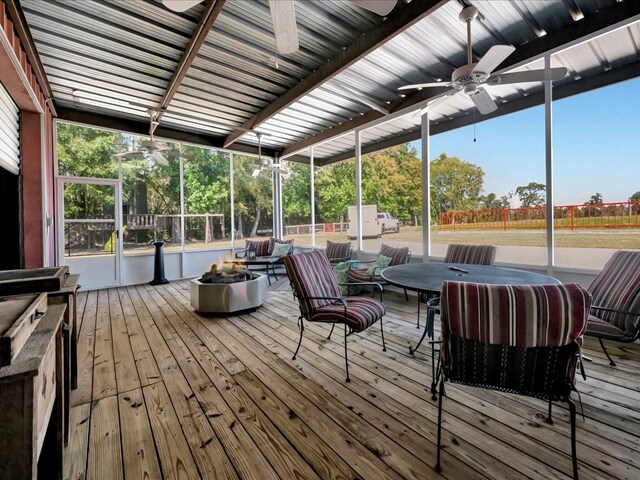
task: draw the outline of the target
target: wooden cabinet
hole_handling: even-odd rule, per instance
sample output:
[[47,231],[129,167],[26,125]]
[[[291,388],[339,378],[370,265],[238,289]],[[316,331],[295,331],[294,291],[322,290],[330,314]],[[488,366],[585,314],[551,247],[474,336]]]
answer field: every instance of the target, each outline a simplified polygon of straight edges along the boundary
[[23,295],[0,297],[0,367],[8,365],[13,361],[29,338],[39,321],[46,311],[47,307],[47,296],[43,293],[37,294]]
[[77,338],[78,334],[77,325],[77,291],[80,287],[78,274],[71,274],[66,276],[63,285],[59,290],[47,292],[49,299],[48,304],[65,304],[67,307],[64,318],[65,323],[71,326],[70,349],[70,387],[73,389],[77,388]]
[[63,317],[66,309],[66,305],[50,305],[21,349],[9,365],[0,368],[0,479],[28,479],[37,478],[39,468],[42,478],[62,478],[62,462],[65,389],[63,367],[63,342],[62,333]]

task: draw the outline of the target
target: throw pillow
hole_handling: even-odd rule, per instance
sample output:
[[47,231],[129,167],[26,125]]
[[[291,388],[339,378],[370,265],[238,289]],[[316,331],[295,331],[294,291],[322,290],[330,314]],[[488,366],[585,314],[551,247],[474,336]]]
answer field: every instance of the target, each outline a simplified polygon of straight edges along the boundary
[[271,255],[276,257],[280,257],[288,255],[290,251],[291,245],[289,244],[277,243],[277,241],[274,245],[273,251]]
[[[349,283],[348,275],[349,267],[349,262],[341,262],[336,265],[333,268],[337,280],[339,284]],[[353,296],[359,294],[361,291],[361,287],[350,285],[351,286],[344,285],[340,285],[341,294],[345,296]]]
[[392,258],[390,265],[392,266],[406,264],[409,259],[409,247],[393,247],[382,243],[379,254]]
[[326,252],[327,256],[330,260],[337,259],[343,259],[350,255],[351,249],[351,242],[333,242],[327,239],[326,248]]
[[392,259],[393,258],[382,255],[379,255],[374,264],[367,270],[367,274],[374,275],[380,270],[385,267],[389,266],[390,263]]
[[256,256],[267,256],[268,254],[269,240],[245,240],[245,245],[246,243],[245,249],[252,249],[256,251]]
[[266,255],[273,255],[274,246],[279,243],[282,244],[288,244],[292,246],[294,241],[294,239],[288,240],[277,239],[273,237],[270,237],[269,241],[268,250],[268,254]]

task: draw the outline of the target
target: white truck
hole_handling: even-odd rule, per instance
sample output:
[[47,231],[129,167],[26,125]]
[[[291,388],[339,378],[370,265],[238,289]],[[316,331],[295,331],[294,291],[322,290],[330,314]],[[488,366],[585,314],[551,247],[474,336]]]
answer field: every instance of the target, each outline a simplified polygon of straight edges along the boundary
[[400,223],[398,219],[393,215],[388,212],[382,212],[377,214],[378,221],[381,226],[381,230],[383,233],[392,232],[398,233],[400,230]]
[[[369,237],[370,238],[376,238],[381,236],[383,232],[378,219],[377,206],[375,205],[362,205],[362,234],[363,238]],[[356,214],[356,206],[348,206],[348,218],[349,222],[348,231],[348,235],[349,239],[354,239],[357,237]]]

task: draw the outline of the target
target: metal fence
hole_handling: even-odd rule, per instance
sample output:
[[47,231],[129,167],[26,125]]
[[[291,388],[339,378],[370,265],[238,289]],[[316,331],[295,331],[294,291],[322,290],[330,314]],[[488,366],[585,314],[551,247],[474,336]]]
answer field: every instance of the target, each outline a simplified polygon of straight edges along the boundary
[[[547,224],[546,211],[546,206],[533,207],[440,212],[438,216],[438,228],[442,231],[471,230],[487,230],[498,229],[502,230],[519,229],[545,229]],[[579,229],[599,229],[640,228],[640,201],[628,201],[593,204],[554,206],[554,228],[574,230]]]

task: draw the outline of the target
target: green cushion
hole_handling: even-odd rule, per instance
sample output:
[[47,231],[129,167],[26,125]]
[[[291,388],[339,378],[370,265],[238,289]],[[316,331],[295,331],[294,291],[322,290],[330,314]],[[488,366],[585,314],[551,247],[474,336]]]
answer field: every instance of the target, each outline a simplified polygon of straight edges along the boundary
[[285,256],[289,253],[291,246],[292,245],[279,243],[276,242],[273,249],[272,256],[279,257]]
[[[339,284],[349,283],[348,274],[350,262],[341,262],[336,265],[333,268],[337,280]],[[341,294],[347,296],[360,294],[361,288],[356,286],[344,286],[340,285]]]
[[382,255],[379,255],[375,262],[367,271],[368,274],[373,275],[378,273],[378,271],[388,266],[393,258]]

